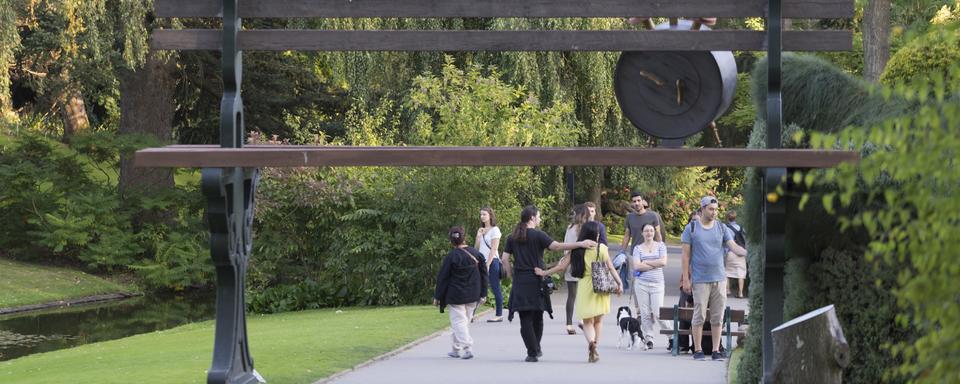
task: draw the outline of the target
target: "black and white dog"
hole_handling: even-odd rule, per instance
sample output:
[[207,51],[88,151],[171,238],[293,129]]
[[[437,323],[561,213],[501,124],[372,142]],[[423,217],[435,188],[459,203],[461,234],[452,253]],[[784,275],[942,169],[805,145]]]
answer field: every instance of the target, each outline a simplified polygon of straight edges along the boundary
[[642,333],[640,329],[640,323],[638,319],[633,317],[630,308],[627,306],[623,306],[618,309],[617,316],[617,322],[619,325],[621,332],[618,341],[618,349],[622,346],[624,337],[629,335],[627,350],[633,349],[637,344],[637,340],[640,339],[642,348],[646,349],[646,346],[642,342]]

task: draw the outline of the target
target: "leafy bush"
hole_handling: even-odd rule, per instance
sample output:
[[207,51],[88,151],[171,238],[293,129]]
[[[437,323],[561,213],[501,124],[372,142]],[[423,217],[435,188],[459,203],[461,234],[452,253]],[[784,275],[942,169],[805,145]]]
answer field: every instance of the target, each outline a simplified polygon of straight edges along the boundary
[[[479,209],[488,204],[497,211],[500,226],[506,235],[512,229],[522,204],[538,203],[546,219],[566,216],[550,210],[558,196],[535,196],[543,190],[543,177],[551,172],[523,167],[443,168],[411,167],[407,168],[364,168],[266,169],[258,194],[255,249],[250,269],[249,289],[253,311],[270,312],[333,305],[390,305],[428,302],[440,261],[450,247],[445,234],[451,225],[465,225],[469,234],[477,228]],[[347,116],[347,137],[351,145],[571,145],[575,125],[569,104],[542,106],[523,89],[502,84],[495,72],[474,66],[461,71],[448,62],[439,75],[418,77],[399,105],[388,99],[369,108],[360,100]],[[400,120],[412,121],[409,130],[401,128]],[[339,145],[322,141],[317,144]]]
[[[831,171],[811,171],[790,176],[804,194],[792,193],[787,221],[784,318],[788,319],[827,304],[835,304],[847,341],[853,341],[852,356],[855,368],[844,371],[844,382],[869,383],[881,381],[887,368],[896,365],[899,360],[888,350],[876,347],[905,336],[906,331],[893,325],[899,311],[893,307],[889,290],[895,283],[892,275],[881,270],[869,260],[862,257],[868,238],[864,230],[844,230],[840,222],[819,202],[843,187],[832,183],[821,183]],[[915,105],[903,98],[884,98],[880,92],[874,92],[862,81],[845,73],[819,58],[784,54],[783,98],[784,126],[782,141],[785,147],[811,147],[811,133],[839,132],[851,124],[869,124],[887,117],[909,112]],[[744,186],[745,210],[743,218],[750,243],[759,244],[761,226],[760,208],[766,196],[760,195],[762,178],[758,169],[748,169]],[[743,358],[740,362],[738,380],[743,383],[758,382],[761,376],[761,327],[751,327]],[[749,262],[751,278],[751,324],[762,324],[762,254],[759,249],[751,249]],[[766,127],[762,120],[757,120],[749,147],[766,147]],[[760,116],[764,116],[766,83],[762,80],[754,82],[754,98]],[[843,212],[854,212],[871,207],[870,202],[857,196]],[[766,79],[765,61],[761,61],[754,72],[753,79]]]
[[[908,42],[891,56],[881,76],[881,81],[886,84],[893,84],[923,79],[928,80],[935,74],[942,76],[949,74],[949,67],[960,61],[960,22],[947,20],[943,25],[933,25],[928,32]],[[948,77],[946,82],[957,81]]]
[[[11,144],[0,147],[0,176],[8,182],[0,184],[0,215],[6,219],[0,222],[0,246],[5,254],[15,258],[79,263],[91,270],[125,270],[131,267],[148,287],[177,289],[200,284],[208,284],[212,269],[206,249],[206,232],[200,221],[201,198],[195,186],[176,189],[151,196],[133,196],[121,201],[116,188],[116,164],[121,150],[133,150],[142,139],[127,136],[114,140],[113,135],[93,134],[89,137],[75,136],[72,142],[77,147],[68,147],[25,130],[19,130],[20,134],[10,138]],[[133,219],[147,213],[159,216],[174,212],[168,221],[154,224],[138,223]]]
[[[885,378],[920,383],[957,382],[960,378],[960,357],[951,352],[960,349],[960,313],[956,304],[960,289],[956,282],[960,276],[957,257],[960,253],[960,234],[955,227],[960,220],[959,175],[954,169],[960,144],[960,95],[955,83],[946,82],[944,78],[960,78],[960,69],[954,66],[946,76],[935,72],[931,75],[934,87],[924,78],[894,95],[920,101],[916,112],[866,127],[856,127],[833,135],[813,135],[810,141],[817,148],[849,148],[869,151],[858,166],[846,165],[827,173],[819,183],[837,185],[838,192],[822,199],[827,209],[836,212],[841,225],[868,233],[870,240],[865,257],[894,278],[882,281],[894,281],[892,292],[896,299],[896,325],[910,332],[903,337],[886,339],[886,345],[901,363],[887,368]],[[867,201],[867,207],[855,208],[859,201]]]

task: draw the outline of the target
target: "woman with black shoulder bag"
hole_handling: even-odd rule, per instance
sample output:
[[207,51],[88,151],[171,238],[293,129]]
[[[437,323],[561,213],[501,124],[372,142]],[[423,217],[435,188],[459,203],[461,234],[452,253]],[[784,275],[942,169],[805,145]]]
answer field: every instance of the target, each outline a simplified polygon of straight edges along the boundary
[[446,309],[450,318],[452,334],[452,351],[448,353],[449,357],[455,358],[470,359],[474,357],[472,350],[473,340],[469,331],[469,324],[477,306],[483,303],[486,297],[486,288],[487,274],[486,263],[478,250],[465,244],[465,234],[462,226],[452,227],[448,232],[448,237],[453,247],[444,258],[438,275],[433,304],[439,306],[441,314]]

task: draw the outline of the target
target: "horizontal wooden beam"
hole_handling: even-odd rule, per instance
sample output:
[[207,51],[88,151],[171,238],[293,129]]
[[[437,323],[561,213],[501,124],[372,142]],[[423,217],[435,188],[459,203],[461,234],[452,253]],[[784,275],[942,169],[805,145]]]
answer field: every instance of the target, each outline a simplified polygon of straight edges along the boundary
[[[240,49],[274,51],[298,50],[337,51],[639,51],[643,50],[662,51],[760,51],[766,49],[766,34],[762,31],[737,30],[697,31],[642,31],[636,30],[596,31],[412,31],[276,30],[247,30],[239,32]],[[852,31],[820,30],[816,31],[783,31],[783,51],[843,51],[852,49]],[[217,30],[155,30],[151,42],[151,48],[161,50],[220,50],[221,33]]]
[[780,167],[795,168],[817,168],[832,167],[845,162],[859,162],[859,153],[850,151],[787,149],[772,150],[760,149],[629,148],[551,147],[365,147],[331,146],[256,145],[238,149],[206,145],[177,145],[168,147],[144,149],[135,153],[135,165],[139,167],[292,167],[357,166],[682,166]]
[[[672,0],[666,1],[618,0],[379,0],[239,0],[239,16],[246,18],[280,18],[284,17],[299,18],[396,17],[534,17],[618,17],[639,16],[662,17],[764,17],[768,0]],[[853,0],[783,0],[783,16],[787,18],[852,18],[854,10]],[[154,0],[156,12],[159,17],[221,17],[221,0]]]

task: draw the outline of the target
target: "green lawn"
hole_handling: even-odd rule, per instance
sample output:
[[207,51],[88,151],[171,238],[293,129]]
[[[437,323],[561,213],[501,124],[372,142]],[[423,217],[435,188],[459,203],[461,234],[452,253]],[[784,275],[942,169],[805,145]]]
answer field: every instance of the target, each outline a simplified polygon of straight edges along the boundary
[[[432,306],[407,307],[342,309],[342,313],[329,309],[249,317],[248,324],[251,351],[257,371],[271,384],[294,383],[309,383],[336,373],[448,326],[448,317],[441,314]],[[0,363],[0,381],[23,384],[34,383],[204,383],[212,354],[213,322],[202,322],[183,326],[169,330],[25,357]]]
[[732,384],[737,383],[738,377],[738,373],[739,363],[742,358],[743,354],[743,348],[735,348],[732,352],[728,363],[727,378],[727,382]]
[[108,293],[131,292],[137,291],[135,287],[115,283],[75,270],[23,263],[0,259],[0,308],[12,307]]
[[623,236],[622,234],[618,235],[608,234],[607,237],[608,244],[615,245],[619,246],[622,242],[623,240]]

